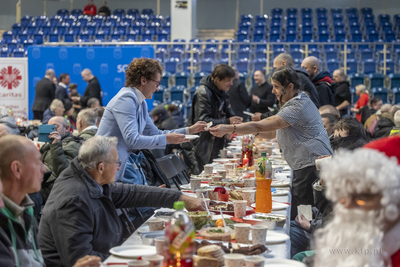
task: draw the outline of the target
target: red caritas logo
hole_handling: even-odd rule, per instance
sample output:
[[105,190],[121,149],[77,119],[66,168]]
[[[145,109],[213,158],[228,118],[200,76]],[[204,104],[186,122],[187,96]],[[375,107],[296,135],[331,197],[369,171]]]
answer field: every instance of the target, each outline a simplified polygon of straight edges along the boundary
[[22,75],[21,77],[20,72],[17,68],[12,68],[12,66],[8,66],[7,68],[3,68],[0,72],[0,85],[5,88],[7,87],[10,90],[19,86],[20,82],[18,81],[22,79]]

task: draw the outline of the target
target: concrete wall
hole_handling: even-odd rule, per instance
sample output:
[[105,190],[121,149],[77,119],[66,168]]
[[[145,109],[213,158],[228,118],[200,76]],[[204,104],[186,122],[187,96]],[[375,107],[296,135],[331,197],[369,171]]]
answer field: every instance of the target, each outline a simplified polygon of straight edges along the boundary
[[[384,0],[380,1],[374,0],[289,0],[280,1],[263,0],[264,5],[263,13],[270,14],[271,9],[277,7],[283,8],[294,7],[296,8],[307,7],[315,8],[320,7],[332,8],[330,7],[370,7],[374,9],[374,14],[388,13],[389,15],[400,14],[400,0]],[[235,27],[236,5],[236,0],[197,0],[197,24],[199,29],[231,29]],[[9,29],[15,21],[16,6],[17,0],[0,0],[0,29]],[[144,8],[151,8],[156,11],[157,4],[157,0],[108,0],[108,5],[111,9],[122,8],[126,9],[133,8],[137,8],[141,10]],[[43,0],[22,0],[22,15],[42,15],[44,9]],[[260,0],[240,0],[239,11],[240,14],[251,14],[255,15],[260,13]],[[54,15],[58,9],[63,8],[69,9],[70,5],[70,0],[47,0],[47,15],[50,16]],[[161,0],[161,15],[170,15],[170,0]],[[74,0],[73,8],[83,8],[87,4],[86,0]],[[94,0],[95,4],[99,7],[103,1],[100,0]]]

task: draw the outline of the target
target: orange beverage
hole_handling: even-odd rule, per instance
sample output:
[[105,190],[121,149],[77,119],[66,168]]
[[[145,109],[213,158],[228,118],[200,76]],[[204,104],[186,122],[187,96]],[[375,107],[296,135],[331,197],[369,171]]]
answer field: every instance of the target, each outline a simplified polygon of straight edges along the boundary
[[270,161],[266,157],[266,153],[262,151],[261,158],[257,160],[256,169],[256,181],[257,185],[256,198],[256,213],[271,213],[272,209],[272,196],[271,192],[272,172],[272,166]]

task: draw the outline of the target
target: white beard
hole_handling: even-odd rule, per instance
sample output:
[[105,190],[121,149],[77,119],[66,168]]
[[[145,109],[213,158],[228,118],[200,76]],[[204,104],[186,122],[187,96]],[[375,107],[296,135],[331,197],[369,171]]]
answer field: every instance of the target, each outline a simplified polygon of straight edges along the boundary
[[315,237],[316,250],[317,250],[314,266],[319,267],[378,267],[391,266],[390,259],[382,249],[382,245],[383,231],[381,230],[384,223],[384,214],[383,210],[366,212],[358,209],[345,209],[342,205],[338,204],[335,208],[334,213],[334,218],[324,228],[317,231]]

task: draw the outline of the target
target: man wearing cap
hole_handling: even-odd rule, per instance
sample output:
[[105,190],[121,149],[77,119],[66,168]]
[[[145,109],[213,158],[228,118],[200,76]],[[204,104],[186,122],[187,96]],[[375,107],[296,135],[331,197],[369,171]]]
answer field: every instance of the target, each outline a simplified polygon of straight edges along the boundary
[[159,105],[156,107],[151,111],[150,110],[150,115],[153,119],[154,125],[160,130],[173,130],[178,128],[177,124],[176,123],[172,117],[167,113],[167,111],[163,105]]
[[400,242],[398,237],[400,230],[400,201],[399,197],[400,191],[400,136],[380,139],[352,152],[346,151],[341,151],[330,160],[322,165],[321,176],[326,185],[326,197],[335,204],[333,220],[324,227],[316,232],[316,254],[314,266],[322,266],[326,267],[335,266],[347,267],[354,266],[389,266],[396,267],[400,266]]

